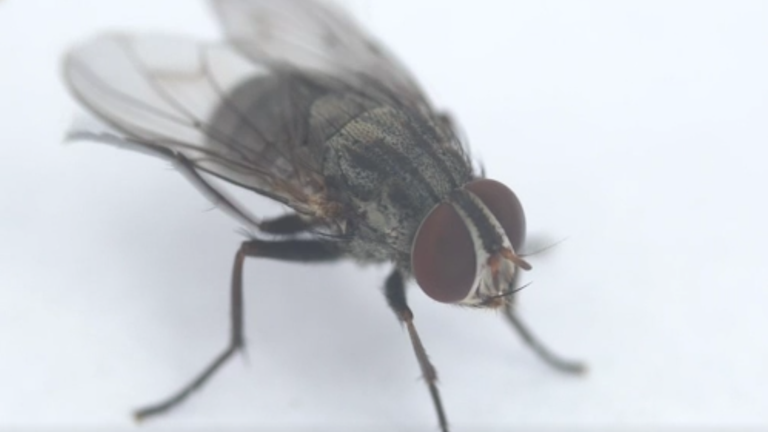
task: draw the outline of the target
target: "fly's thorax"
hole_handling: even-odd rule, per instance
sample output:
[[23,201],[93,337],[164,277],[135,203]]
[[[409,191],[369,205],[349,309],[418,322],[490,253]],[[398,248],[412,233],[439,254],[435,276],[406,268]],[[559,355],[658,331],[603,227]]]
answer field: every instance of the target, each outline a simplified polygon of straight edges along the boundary
[[433,126],[426,120],[389,106],[379,106],[362,113],[350,121],[328,140],[324,162],[324,172],[328,184],[334,188],[336,195],[349,206],[352,225],[357,227],[362,249],[379,248],[391,259],[407,263],[413,237],[420,223],[433,207],[450,195],[451,191],[471,178],[471,166],[458,154],[445,151]]
[[446,200],[436,205],[427,215],[419,227],[412,246],[411,267],[418,283],[427,295],[440,302],[486,307],[497,307],[504,304],[513,291],[518,268],[529,269],[529,265],[516,254],[525,240],[525,218],[522,206],[513,192],[501,183],[486,179],[479,179],[468,183],[452,192]]

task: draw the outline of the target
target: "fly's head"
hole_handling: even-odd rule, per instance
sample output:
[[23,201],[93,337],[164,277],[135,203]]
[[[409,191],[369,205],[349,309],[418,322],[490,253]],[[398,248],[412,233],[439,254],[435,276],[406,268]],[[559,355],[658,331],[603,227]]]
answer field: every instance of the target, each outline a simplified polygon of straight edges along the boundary
[[490,179],[480,179],[470,182],[453,192],[447,200],[434,207],[421,223],[412,244],[411,267],[418,284],[428,296],[439,302],[471,306],[496,308],[505,305],[514,293],[517,269],[529,270],[531,266],[516,253],[525,241],[526,224],[523,208],[515,194],[503,184]]

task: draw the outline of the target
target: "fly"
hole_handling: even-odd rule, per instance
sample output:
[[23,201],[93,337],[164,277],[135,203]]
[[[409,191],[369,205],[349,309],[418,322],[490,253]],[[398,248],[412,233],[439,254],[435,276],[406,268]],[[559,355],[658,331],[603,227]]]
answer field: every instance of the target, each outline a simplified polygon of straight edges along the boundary
[[[448,431],[448,423],[436,384],[437,376],[418,335],[405,296],[406,283],[413,278],[426,295],[441,303],[500,310],[536,354],[558,370],[581,373],[583,365],[559,358],[534,338],[515,313],[513,300],[520,271],[531,269],[520,252],[525,240],[526,223],[522,205],[511,189],[473,169],[468,148],[448,116],[435,110],[412,76],[392,55],[342,12],[314,0],[211,0],[225,34],[224,42],[204,43],[164,36],[105,34],[74,48],[64,60],[64,77],[74,97],[111,128],[103,131],[82,130],[71,133],[73,138],[87,138],[144,151],[169,160],[220,207],[260,234],[244,240],[236,253],[231,280],[231,332],[229,345],[193,380],[166,399],[135,412],[137,420],[152,417],[179,405],[243,347],[243,266],[246,258],[267,258],[298,262],[316,262],[349,259],[365,262],[390,262],[394,268],[384,285],[387,302],[406,329],[431,396],[441,430]],[[294,212],[272,220],[259,220],[211,182],[214,176],[289,206]]]

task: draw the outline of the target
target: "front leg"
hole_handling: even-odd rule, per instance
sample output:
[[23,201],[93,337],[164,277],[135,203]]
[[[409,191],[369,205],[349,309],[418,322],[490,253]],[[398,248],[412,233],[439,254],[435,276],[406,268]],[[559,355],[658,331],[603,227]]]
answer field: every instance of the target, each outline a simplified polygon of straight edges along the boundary
[[514,309],[513,302],[508,302],[503,309],[503,314],[507,320],[519,334],[525,343],[537,354],[540,359],[553,368],[564,373],[575,374],[581,374],[587,371],[586,365],[580,362],[562,358],[548,348],[537,338],[532,333],[519,317]]
[[[531,348],[537,355],[540,359],[553,368],[564,373],[575,374],[581,374],[587,371],[586,365],[580,362],[566,359],[559,356],[546,346],[537,338],[533,334],[520,318],[515,310],[515,305],[514,298],[510,298],[505,304],[502,309],[503,314],[508,323],[514,328],[523,340],[525,344]],[[518,284],[517,274],[513,285],[518,289],[521,289]]]
[[190,382],[169,397],[158,403],[137,410],[134,415],[137,420],[142,420],[168,411],[182,403],[193,392],[198,389],[208,381],[220,367],[224,365],[244,344],[243,329],[243,285],[242,281],[243,265],[246,257],[255,257],[276,259],[285,261],[312,262],[332,261],[340,258],[343,254],[337,244],[331,242],[319,240],[299,240],[267,241],[252,239],[242,243],[235,257],[231,282],[231,327],[230,338],[227,346],[207,367]]
[[442,404],[437,384],[437,374],[435,368],[430,362],[413,323],[413,314],[407,304],[403,275],[399,270],[395,269],[387,279],[385,285],[385,294],[390,308],[394,311],[398,318],[406,327],[418,362],[423,376],[427,384],[437,414],[441,432],[448,432],[448,426],[446,416]]

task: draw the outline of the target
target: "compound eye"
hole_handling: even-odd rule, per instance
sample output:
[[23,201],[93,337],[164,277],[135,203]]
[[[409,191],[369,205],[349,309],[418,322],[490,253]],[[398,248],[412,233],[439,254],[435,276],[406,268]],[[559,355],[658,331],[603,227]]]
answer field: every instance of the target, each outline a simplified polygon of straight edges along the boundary
[[476,195],[491,212],[503,228],[511,244],[515,251],[519,251],[524,244],[526,232],[526,222],[523,208],[519,200],[513,192],[503,184],[494,180],[484,179],[480,179],[471,182],[464,186],[465,189]]
[[474,245],[469,230],[455,209],[449,203],[441,203],[431,211],[422,223],[417,232],[413,243],[411,261],[413,273],[418,284],[427,295],[437,301],[445,303],[457,303],[469,295],[474,283],[477,269]]

